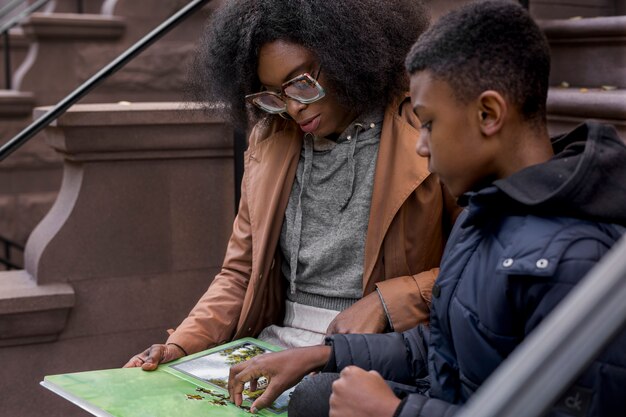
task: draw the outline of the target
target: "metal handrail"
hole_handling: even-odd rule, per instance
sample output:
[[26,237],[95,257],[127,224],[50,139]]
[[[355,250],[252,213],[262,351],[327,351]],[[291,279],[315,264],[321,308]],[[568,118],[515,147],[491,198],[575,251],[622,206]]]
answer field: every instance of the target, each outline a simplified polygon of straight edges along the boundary
[[543,415],[569,387],[578,376],[626,325],[626,235],[620,240],[571,292],[488,379],[455,417],[537,417]]
[[27,17],[50,1],[51,0],[39,0],[34,3],[12,18],[6,23],[0,26],[0,33],[3,33],[9,30],[15,26],[20,23],[21,20]]
[[[14,0],[1,8],[0,9],[0,21],[17,7],[29,1],[27,0]],[[84,4],[83,0],[77,0],[77,7],[76,9],[78,14],[84,14]]]
[[121,54],[101,70],[65,97],[60,102],[31,124],[0,148],[0,161],[3,160],[55,120],[80,99],[110,76],[120,69],[137,55],[168,32],[194,12],[213,0],[193,0]]
[[0,21],[17,7],[23,4],[29,0],[12,0],[14,1],[10,2],[1,8],[0,9]]
[[29,16],[51,0],[39,0],[34,3],[16,15],[0,27],[0,34],[3,38],[5,69],[5,86],[7,90],[13,89],[12,88],[10,49],[10,41],[9,30],[20,23],[25,18]]

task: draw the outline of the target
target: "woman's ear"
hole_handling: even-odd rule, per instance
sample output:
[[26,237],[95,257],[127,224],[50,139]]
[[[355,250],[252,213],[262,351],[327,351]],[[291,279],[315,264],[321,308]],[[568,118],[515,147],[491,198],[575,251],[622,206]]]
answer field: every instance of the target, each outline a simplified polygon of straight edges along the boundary
[[478,97],[478,111],[479,125],[482,133],[486,136],[492,136],[497,133],[502,129],[503,124],[508,112],[508,104],[501,94],[492,90],[486,90]]

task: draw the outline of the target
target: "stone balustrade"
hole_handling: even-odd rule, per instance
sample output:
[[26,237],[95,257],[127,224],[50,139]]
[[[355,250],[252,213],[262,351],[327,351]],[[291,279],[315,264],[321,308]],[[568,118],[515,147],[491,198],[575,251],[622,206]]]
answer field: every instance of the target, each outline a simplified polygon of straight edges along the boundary
[[[163,342],[167,336],[166,330],[179,324],[219,271],[234,217],[234,181],[232,128],[217,118],[179,103],[139,103],[135,104],[76,105],[45,131],[46,142],[63,157],[63,179],[58,197],[51,210],[31,234],[26,247],[26,268],[22,271],[0,272],[0,353],[2,372],[0,380],[0,416],[81,416],[85,412],[37,386],[45,375],[121,366],[134,354],[154,343]],[[38,109],[36,117],[46,109]]]

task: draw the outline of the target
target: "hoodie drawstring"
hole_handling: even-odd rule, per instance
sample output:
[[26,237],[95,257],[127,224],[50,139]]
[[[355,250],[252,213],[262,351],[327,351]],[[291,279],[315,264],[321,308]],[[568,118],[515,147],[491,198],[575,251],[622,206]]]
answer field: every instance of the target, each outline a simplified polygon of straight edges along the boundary
[[350,175],[348,175],[348,183],[346,188],[348,192],[343,201],[341,205],[340,211],[344,211],[351,199],[354,192],[354,188],[356,172],[355,153],[358,136],[363,127],[362,123],[355,123],[355,134],[353,138],[348,137],[348,141],[350,142],[350,146],[347,158]]

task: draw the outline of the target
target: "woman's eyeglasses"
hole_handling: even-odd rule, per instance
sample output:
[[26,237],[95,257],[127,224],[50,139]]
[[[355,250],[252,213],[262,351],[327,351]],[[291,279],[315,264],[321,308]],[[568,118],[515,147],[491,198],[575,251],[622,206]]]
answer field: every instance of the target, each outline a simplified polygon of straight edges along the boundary
[[287,112],[287,105],[286,98],[291,99],[303,104],[310,104],[324,97],[326,93],[317,80],[321,71],[321,67],[315,79],[308,73],[301,74],[290,80],[282,84],[280,93],[269,91],[264,91],[257,93],[246,95],[246,100],[250,102],[265,112],[272,114],[279,114]]

